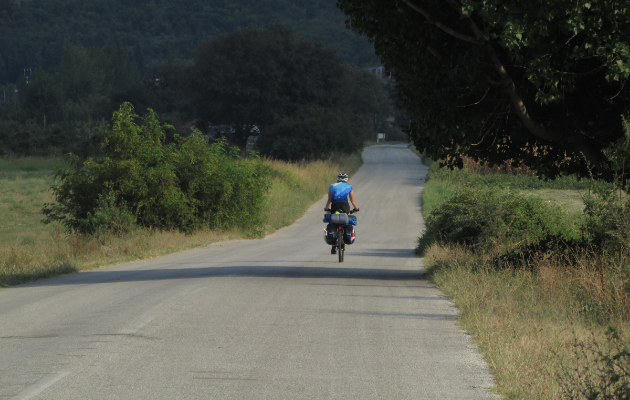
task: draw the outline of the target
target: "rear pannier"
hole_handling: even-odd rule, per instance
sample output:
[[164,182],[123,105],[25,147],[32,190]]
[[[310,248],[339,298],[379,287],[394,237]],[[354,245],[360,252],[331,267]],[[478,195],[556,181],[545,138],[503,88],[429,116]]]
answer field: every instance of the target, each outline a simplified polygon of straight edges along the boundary
[[355,237],[354,227],[350,226],[344,228],[344,233],[343,240],[345,244],[350,245],[354,243]]
[[334,227],[330,224],[329,223],[326,229],[324,229],[325,235],[325,240],[326,244],[332,245],[336,244],[336,231]]

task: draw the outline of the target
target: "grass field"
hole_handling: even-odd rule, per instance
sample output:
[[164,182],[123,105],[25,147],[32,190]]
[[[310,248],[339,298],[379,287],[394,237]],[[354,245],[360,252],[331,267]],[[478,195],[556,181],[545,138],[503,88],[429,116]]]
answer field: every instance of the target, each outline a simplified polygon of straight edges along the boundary
[[[21,159],[0,159],[0,287],[11,285],[121,262],[153,257],[209,244],[218,241],[245,238],[239,231],[221,232],[200,230],[187,235],[177,231],[164,231],[140,229],[122,237],[113,235],[92,237],[74,234],[68,236],[57,223],[46,225],[41,223],[43,203],[54,201],[50,188],[53,181],[53,170],[64,166],[62,159],[25,158]],[[290,224],[302,215],[307,208],[326,194],[328,187],[342,170],[351,175],[358,170],[362,163],[360,154],[340,155],[327,161],[292,163],[269,161],[274,171],[271,190],[267,199],[268,219],[265,230],[269,233]]]
[[[433,244],[427,251],[424,262],[432,279],[454,303],[460,312],[460,325],[472,335],[494,373],[497,393],[506,399],[617,399],[614,390],[629,391],[630,355],[630,260],[625,254],[613,255],[589,248],[535,254],[528,259],[498,268],[493,261],[501,251],[499,247],[477,253],[466,246]],[[567,178],[557,182],[534,181],[534,177],[496,174],[492,175],[472,174],[468,171],[438,171],[432,166],[432,173],[423,191],[423,215],[427,215],[464,186],[489,186],[514,189],[521,195],[539,197],[545,201],[560,205],[565,217],[579,225],[584,221],[584,198],[588,193],[588,182]],[[620,333],[619,341],[606,334],[610,326]],[[589,391],[597,391],[611,396],[589,397]]]
[[53,226],[41,224],[43,216],[41,210],[43,204],[53,200],[50,188],[54,168],[63,168],[64,164],[62,159],[29,158],[0,158],[0,248],[19,245],[33,245],[49,237],[54,228]]

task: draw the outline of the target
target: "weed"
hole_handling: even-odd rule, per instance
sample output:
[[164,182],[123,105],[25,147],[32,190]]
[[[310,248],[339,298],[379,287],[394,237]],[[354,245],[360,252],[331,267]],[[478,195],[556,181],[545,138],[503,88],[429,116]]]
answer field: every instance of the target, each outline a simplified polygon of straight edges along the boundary
[[586,341],[581,340],[576,337],[570,346],[575,360],[572,366],[565,365],[557,375],[558,381],[562,390],[562,397],[566,399],[585,400],[617,400],[630,399],[630,345],[622,339],[616,329],[609,327],[603,341],[598,340],[594,334]]

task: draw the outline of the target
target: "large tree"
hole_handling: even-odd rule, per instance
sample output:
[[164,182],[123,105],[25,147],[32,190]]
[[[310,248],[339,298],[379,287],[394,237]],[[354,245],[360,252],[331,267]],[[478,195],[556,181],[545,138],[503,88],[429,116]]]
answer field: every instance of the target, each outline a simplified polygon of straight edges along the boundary
[[268,30],[250,28],[214,38],[200,46],[190,78],[190,90],[199,116],[213,125],[229,125],[234,129],[230,139],[243,148],[252,128],[256,126],[262,130],[273,122],[276,117],[291,114],[301,105],[330,106],[335,100],[332,95],[343,74],[342,64],[335,51],[316,43],[297,39],[290,28],[278,26]]
[[380,58],[397,83],[400,102],[410,119],[408,132],[418,149],[437,159],[445,159],[450,166],[461,165],[462,154],[491,163],[509,162],[528,165],[543,175],[553,177],[560,173],[588,173],[589,168],[600,176],[611,179],[612,173],[605,150],[623,137],[622,118],[630,109],[628,79],[630,72],[630,5],[629,1],[508,0],[338,0],[338,6],[349,18],[346,24],[371,39]]
[[[372,73],[342,62],[335,50],[318,43],[297,38],[292,29],[285,26],[276,26],[268,29],[249,28],[211,39],[200,46],[188,79],[188,94],[194,103],[193,108],[202,120],[216,126],[231,126],[226,132],[232,142],[243,147],[254,126],[258,127],[264,136],[267,127],[299,111],[300,115],[297,120],[305,121],[303,116],[321,108],[345,112],[349,120],[358,121],[358,117],[373,130],[378,129],[392,112],[390,101],[383,86]],[[307,129],[301,133],[311,132]]]

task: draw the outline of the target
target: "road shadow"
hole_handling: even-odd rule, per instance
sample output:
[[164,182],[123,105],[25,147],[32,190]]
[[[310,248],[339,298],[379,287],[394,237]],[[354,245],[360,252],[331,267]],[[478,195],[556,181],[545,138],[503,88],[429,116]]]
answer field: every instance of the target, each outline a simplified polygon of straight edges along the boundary
[[354,252],[349,245],[347,254],[351,257],[357,256],[368,257],[375,257],[398,258],[413,258],[417,259],[418,257],[414,252],[414,250],[407,248],[391,249],[393,248],[383,249],[372,249],[365,251]]
[[244,265],[240,266],[190,267],[177,268],[175,264],[172,268],[148,269],[128,271],[120,271],[98,270],[79,273],[25,284],[19,287],[39,287],[69,285],[99,284],[148,281],[187,279],[196,279],[230,277],[292,278],[297,279],[307,278],[372,280],[391,281],[426,281],[425,272],[421,270],[411,270],[321,267],[279,266]]

